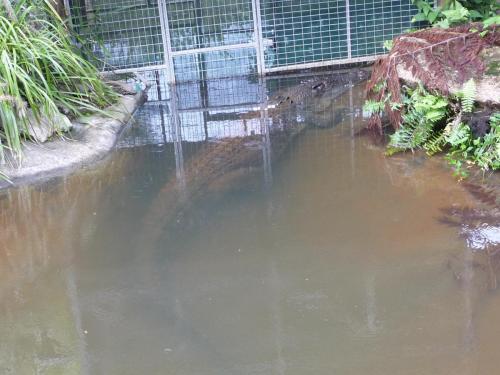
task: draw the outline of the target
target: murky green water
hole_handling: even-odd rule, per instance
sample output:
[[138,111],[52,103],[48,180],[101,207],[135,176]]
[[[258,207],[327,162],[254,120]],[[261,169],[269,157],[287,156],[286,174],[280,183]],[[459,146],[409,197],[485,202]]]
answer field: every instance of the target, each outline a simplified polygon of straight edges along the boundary
[[[458,228],[441,224],[442,208],[471,206],[477,204],[438,162],[411,155],[388,158],[367,138],[353,136],[362,125],[362,86],[337,88],[280,112],[243,101],[261,90],[257,83],[246,83],[246,89],[233,84],[234,90],[222,82],[208,90],[210,110],[196,110],[196,89],[178,87],[179,103],[149,103],[137,114],[137,123],[129,129],[116,152],[97,168],[41,185],[10,190],[0,195],[0,374],[101,374],[105,375],[190,374],[496,374],[500,316],[500,297],[490,286],[493,273],[480,266],[481,245],[473,252],[461,236],[469,226]],[[266,83],[272,92],[285,85],[282,81]],[[497,245],[493,224],[492,246]]]

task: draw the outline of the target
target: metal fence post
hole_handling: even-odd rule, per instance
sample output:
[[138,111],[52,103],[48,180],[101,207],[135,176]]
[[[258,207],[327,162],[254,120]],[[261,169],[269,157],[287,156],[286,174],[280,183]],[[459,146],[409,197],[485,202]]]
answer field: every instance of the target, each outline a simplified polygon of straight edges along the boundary
[[178,103],[178,97],[175,85],[169,85],[170,95],[170,106],[171,126],[171,130],[173,138],[174,148],[174,152],[176,167],[176,175],[179,191],[181,194],[181,199],[185,199],[185,192],[186,184],[184,167],[184,163],[182,143],[182,135],[181,122],[179,114]]
[[266,79],[264,76],[259,78],[259,90],[260,112],[260,129],[262,136],[262,148],[263,156],[264,176],[264,180],[265,186],[269,189],[272,185],[273,176],[272,172],[271,155],[271,146],[270,131],[268,119],[268,109],[267,90]]
[[72,21],[71,10],[69,2],[69,0],[64,0],[63,5],[64,3],[64,7],[69,24],[71,27],[73,26]]
[[262,0],[252,0],[252,7],[254,26],[254,34],[257,62],[257,69],[259,76],[263,76],[266,70],[265,66],[264,53],[263,41],[262,32],[262,24],[260,2]]
[[168,12],[165,0],[158,0],[159,13],[160,19],[161,30],[164,55],[164,61],[166,68],[166,75],[168,83],[172,84],[175,83],[175,78],[174,63],[172,54],[171,41],[171,36],[169,26]]
[[349,0],[345,0],[346,12],[346,28],[347,36],[346,34],[347,40],[347,54],[348,54],[347,58],[350,59],[352,58],[352,53],[351,36],[351,32],[350,11],[350,2]]

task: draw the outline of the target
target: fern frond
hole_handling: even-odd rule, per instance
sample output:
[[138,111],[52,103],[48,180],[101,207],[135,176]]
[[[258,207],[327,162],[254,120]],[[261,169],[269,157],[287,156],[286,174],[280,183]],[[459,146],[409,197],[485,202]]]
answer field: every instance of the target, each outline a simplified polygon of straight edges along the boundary
[[385,102],[383,101],[366,100],[363,106],[363,110],[368,113],[368,115],[378,114],[382,112],[383,111],[385,106]]
[[471,78],[464,84],[459,94],[461,104],[461,108],[464,113],[468,113],[472,112],[475,103],[475,99],[477,91],[476,85],[474,79]]
[[390,136],[389,148],[403,150],[411,149],[415,148],[413,140],[413,135],[415,131],[415,128],[409,125],[401,125],[395,133]]
[[449,103],[447,99],[441,95],[428,93],[423,86],[418,86],[414,89],[408,90],[409,98],[407,102],[405,101],[406,111],[402,116],[402,124],[398,130],[391,136],[389,147],[400,149],[414,149],[422,147],[429,152],[437,152],[442,141],[437,142],[433,137],[436,131],[435,128],[440,128],[439,123],[447,116]]
[[400,127],[394,134],[390,136],[390,140],[389,147],[405,150],[409,149],[413,150],[423,146],[432,135],[434,124],[422,117],[420,113],[414,111],[406,113],[403,117],[403,123]]
[[423,147],[428,155],[431,156],[442,151],[447,142],[446,140],[445,133],[444,131],[438,131],[440,132],[435,132],[435,134],[430,137],[424,144]]
[[446,141],[453,147],[459,146],[466,143],[470,139],[471,133],[470,127],[466,124],[460,122],[455,126],[451,126],[446,128],[444,133]]

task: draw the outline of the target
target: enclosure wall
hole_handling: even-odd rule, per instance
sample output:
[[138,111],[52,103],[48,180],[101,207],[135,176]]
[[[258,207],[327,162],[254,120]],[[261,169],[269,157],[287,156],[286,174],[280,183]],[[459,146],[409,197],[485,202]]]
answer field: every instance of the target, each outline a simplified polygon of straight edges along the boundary
[[270,72],[371,60],[384,52],[383,42],[411,28],[411,18],[416,12],[410,0],[66,0],[74,29],[87,40],[102,67],[107,70],[128,71],[166,69],[169,81],[186,81],[254,74],[260,75]]

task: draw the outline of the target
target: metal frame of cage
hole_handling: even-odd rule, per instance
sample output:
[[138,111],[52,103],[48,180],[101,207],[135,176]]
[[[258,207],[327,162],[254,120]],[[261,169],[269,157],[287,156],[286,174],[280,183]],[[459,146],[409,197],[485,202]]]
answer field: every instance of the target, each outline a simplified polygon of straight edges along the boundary
[[[265,0],[223,0],[220,11],[231,11],[230,7],[235,4],[244,6],[251,5],[246,16],[251,18],[252,28],[244,30],[243,35],[248,35],[248,40],[225,43],[224,40],[209,41],[208,46],[198,40],[203,37],[197,30],[190,36],[192,25],[184,28],[189,31],[187,36],[177,37],[171,33],[181,29],[172,30],[172,22],[191,22],[196,17],[195,13],[201,5],[185,8],[186,4],[202,4],[200,0],[146,0],[151,7],[157,6],[154,16],[159,18],[159,28],[162,35],[154,35],[161,39],[161,54],[164,60],[151,63],[138,63],[131,66],[112,68],[116,73],[143,72],[157,70],[165,70],[167,83],[174,83],[184,79],[178,79],[180,67],[187,70],[206,55],[213,54],[217,56],[244,51],[255,54],[256,75],[263,76],[269,73],[373,61],[384,52],[379,46],[371,52],[353,52],[353,47],[359,49],[359,45],[372,43],[374,30],[382,31],[384,39],[391,38],[406,27],[410,27],[409,18],[412,0],[299,0],[291,9],[292,0],[276,0],[282,8],[290,12],[290,18],[296,25],[283,25],[283,20],[276,21],[272,15],[273,21],[289,33],[284,39],[292,39],[292,53],[296,53],[294,39],[315,53],[316,38],[330,38],[324,43],[319,40],[322,55],[318,58],[306,56],[302,51],[302,60],[289,58],[286,51],[280,56],[284,62],[271,66],[266,63],[266,39],[263,34],[270,27],[263,24],[263,16],[270,17],[261,7],[270,3]],[[332,11],[337,24],[332,24],[329,13],[326,18],[317,22],[326,22],[327,34],[315,35],[311,27],[316,27],[311,20],[308,25],[302,24],[307,18],[307,8],[311,9],[319,4],[324,4],[327,13]],[[68,13],[71,17],[77,0],[64,0]],[[117,25],[123,25],[123,21],[118,18],[108,21],[111,28]],[[220,61],[216,68],[224,71],[224,57],[218,57]],[[356,25],[352,25],[351,8],[357,12],[355,20]],[[98,3],[103,0],[78,0],[86,4]],[[370,13],[369,27],[366,17],[363,25],[363,12]],[[139,4],[138,0],[126,0],[121,3]],[[402,4],[406,8],[402,11],[391,4]],[[392,17],[391,12],[397,12],[405,15]],[[187,9],[190,19],[182,18]],[[384,25],[385,16],[389,14],[389,22]],[[207,37],[216,39],[215,31]],[[329,53],[329,49],[338,51],[336,55]],[[219,31],[219,38],[224,39],[223,31]],[[238,12],[233,10],[232,16],[239,17]],[[139,19],[131,19],[130,23],[139,22]],[[224,21],[222,15],[219,19],[221,25]],[[339,36],[332,43],[332,36]],[[180,40],[181,46],[173,45]],[[318,14],[322,12],[319,8],[315,8]],[[175,21],[176,13],[181,14]],[[117,26],[118,33],[123,31]],[[216,0],[208,0],[215,4]],[[274,0],[270,0],[273,8]],[[357,22],[360,14],[362,19]],[[212,23],[209,27],[217,26]]]

